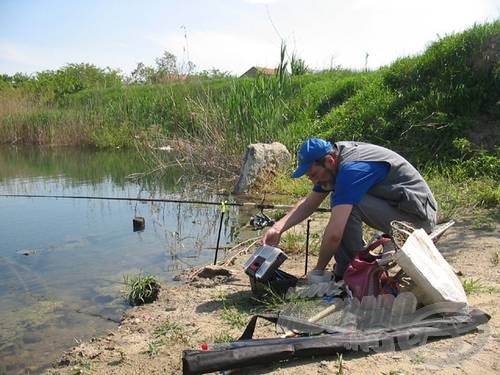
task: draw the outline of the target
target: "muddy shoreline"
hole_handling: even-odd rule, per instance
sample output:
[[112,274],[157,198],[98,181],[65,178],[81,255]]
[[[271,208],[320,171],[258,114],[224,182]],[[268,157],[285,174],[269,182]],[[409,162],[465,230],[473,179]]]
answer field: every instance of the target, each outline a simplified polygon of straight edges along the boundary
[[[178,285],[163,287],[156,303],[130,309],[123,316],[120,325],[105,335],[79,344],[66,352],[45,374],[182,374],[181,354],[184,349],[199,349],[202,343],[239,338],[251,314],[262,309],[262,304],[254,299],[250,289],[249,280],[242,270],[242,265],[254,248],[238,249],[239,253],[225,268],[231,271],[232,276],[213,279],[192,278],[193,271],[186,272],[182,277],[184,282]],[[469,222],[460,221],[446,233],[437,246],[450,264],[461,273],[460,280],[475,280],[477,287],[468,296],[469,304],[486,312],[492,317],[485,332],[470,333],[460,337],[462,345],[469,347],[480,346],[467,358],[453,359],[437,368],[432,364],[449,349],[453,339],[446,339],[424,345],[415,352],[397,351],[382,353],[349,352],[344,354],[341,361],[332,356],[258,364],[253,368],[241,369],[242,374],[294,374],[299,371],[308,374],[339,373],[341,369],[344,374],[414,374],[418,373],[447,374],[497,374],[500,370],[499,320],[500,314],[497,301],[500,296],[500,267],[498,263],[499,239],[498,224],[493,231],[472,230]],[[285,271],[301,277],[304,272],[304,254],[291,255],[282,267]],[[276,337],[272,324],[259,324],[256,333],[256,337]],[[481,337],[486,337],[485,342],[479,343]]]

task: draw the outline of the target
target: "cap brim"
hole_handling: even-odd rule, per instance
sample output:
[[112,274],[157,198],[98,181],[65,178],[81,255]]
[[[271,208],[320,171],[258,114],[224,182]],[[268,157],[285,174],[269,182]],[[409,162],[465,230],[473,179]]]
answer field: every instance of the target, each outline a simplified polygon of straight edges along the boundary
[[304,175],[308,170],[313,163],[312,161],[311,163],[307,163],[299,166],[292,174],[291,177],[294,178],[298,178]]

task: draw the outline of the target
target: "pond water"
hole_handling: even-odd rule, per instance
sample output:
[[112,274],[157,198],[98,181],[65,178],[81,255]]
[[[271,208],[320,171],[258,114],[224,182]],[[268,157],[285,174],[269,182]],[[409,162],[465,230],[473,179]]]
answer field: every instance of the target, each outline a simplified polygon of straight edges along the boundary
[[[38,373],[60,357],[61,353],[81,340],[100,335],[116,325],[127,306],[124,297],[124,275],[134,276],[140,273],[157,275],[163,283],[173,283],[172,278],[183,269],[200,264],[213,262],[220,221],[219,205],[168,203],[143,203],[135,201],[9,197],[0,197],[0,374]],[[187,182],[180,170],[171,170],[161,181],[133,180],[126,177],[131,174],[145,171],[142,159],[132,152],[109,152],[69,148],[45,149],[0,147],[0,194],[20,194],[182,199],[218,202],[223,198],[199,186],[195,181]],[[222,224],[220,247],[229,246],[242,238],[239,228],[247,222],[248,216],[241,212],[238,207],[230,206]],[[145,230],[134,232],[132,222],[135,216],[145,217]]]

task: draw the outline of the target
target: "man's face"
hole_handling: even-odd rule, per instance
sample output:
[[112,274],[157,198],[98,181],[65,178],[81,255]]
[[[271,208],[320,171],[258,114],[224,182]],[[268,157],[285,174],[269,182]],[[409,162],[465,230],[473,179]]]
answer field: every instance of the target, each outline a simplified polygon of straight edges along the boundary
[[320,185],[323,190],[330,191],[333,189],[334,175],[334,167],[335,163],[332,157],[328,156],[325,160],[324,165],[314,162],[306,173],[306,175],[310,180],[313,184]]

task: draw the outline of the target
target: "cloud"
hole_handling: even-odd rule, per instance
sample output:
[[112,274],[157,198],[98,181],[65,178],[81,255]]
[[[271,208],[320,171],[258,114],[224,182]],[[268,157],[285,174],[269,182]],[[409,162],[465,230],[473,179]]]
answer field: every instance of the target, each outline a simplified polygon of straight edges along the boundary
[[[384,0],[358,0],[344,1],[316,0],[310,3],[299,0],[242,0],[228,3],[224,7],[208,6],[196,8],[184,7],[177,19],[144,25],[137,23],[131,35],[120,34],[120,38],[107,38],[114,33],[106,30],[96,36],[90,32],[87,39],[73,39],[64,48],[61,40],[55,39],[43,47],[35,43],[31,44],[25,39],[18,43],[11,36],[0,39],[0,71],[12,73],[17,71],[32,72],[47,69],[56,69],[67,63],[86,62],[102,67],[120,68],[127,74],[140,62],[150,65],[166,50],[175,54],[181,64],[189,59],[194,62],[199,70],[215,68],[239,74],[254,65],[274,67],[279,63],[280,37],[285,39],[289,53],[294,52],[312,68],[321,69],[334,65],[340,65],[347,68],[363,68],[368,53],[368,67],[375,68],[390,63],[399,57],[421,53],[431,42],[454,32],[460,32],[476,23],[498,19],[498,0],[422,0],[418,1]],[[188,29],[180,30],[179,25],[186,25]],[[265,6],[252,6],[248,4],[265,4]]]
[[171,33],[164,35],[149,35],[148,39],[158,45],[162,50],[166,50],[177,56],[179,64],[186,63],[188,59],[196,64],[197,70],[207,70],[212,68],[216,68],[222,71],[229,71],[238,74],[242,73],[252,66],[260,66],[275,67],[279,62],[279,41],[264,40],[256,38],[252,35],[218,32],[220,31],[192,31],[186,39],[178,33]]
[[280,0],[243,0],[244,3],[257,4],[269,4],[276,3]]
[[12,74],[17,72],[34,73],[46,70],[56,70],[67,64],[74,63],[89,63],[101,68],[108,67],[115,69],[120,69],[127,73],[134,69],[139,59],[132,55],[124,53],[119,50],[105,49],[97,49],[93,51],[82,50],[81,48],[41,48],[28,45],[19,44],[8,40],[0,40],[0,55],[1,73]]
[[8,40],[0,40],[0,60],[2,64],[7,66],[8,68],[3,71],[3,73],[12,74],[23,71],[24,72],[33,72],[50,68],[54,62],[53,58],[51,58],[44,53],[34,48],[12,42]]
[[[322,69],[338,65],[348,68],[363,69],[366,62],[371,70],[388,64],[400,57],[422,53],[431,42],[451,33],[462,31],[475,23],[488,20],[488,16],[495,12],[492,0],[450,0],[409,2],[397,0],[354,0],[350,2],[339,2],[320,0],[304,4],[303,0],[288,0],[284,7],[281,1],[264,1],[267,5],[265,9],[249,14],[230,28],[226,23],[210,23],[203,29],[189,28],[186,39],[182,31],[151,35],[147,38],[161,51],[166,50],[173,53],[182,61],[189,59],[197,65],[198,71],[214,67],[239,74],[254,65],[274,67],[279,63],[280,36],[285,40],[289,54],[294,52],[312,69]],[[243,0],[257,4],[257,0]]]
[[494,1],[450,0],[433,1],[425,0],[414,2],[395,0],[354,0],[350,2],[314,1],[306,10],[295,1],[291,0],[287,7],[269,6],[269,14],[280,33],[287,41],[289,47],[295,48],[300,57],[304,58],[308,64],[319,68],[327,66],[331,60],[346,67],[364,68],[365,53],[369,53],[369,67],[376,67],[390,63],[399,57],[422,52],[430,42],[454,32],[460,32],[478,22],[488,21],[488,16],[495,13]]
[[0,40],[0,59],[16,63],[25,64],[29,63],[36,60],[34,55],[29,51],[14,43],[4,40]]

